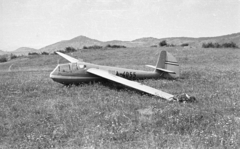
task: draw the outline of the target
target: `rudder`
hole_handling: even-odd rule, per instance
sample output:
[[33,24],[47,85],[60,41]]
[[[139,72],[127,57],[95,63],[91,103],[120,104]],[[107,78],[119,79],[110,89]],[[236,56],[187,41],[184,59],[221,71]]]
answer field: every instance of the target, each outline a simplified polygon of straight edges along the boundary
[[[175,72],[176,73],[169,73],[166,75],[170,75],[168,77],[176,78],[180,76],[180,70],[179,65],[176,59],[173,55],[168,52],[164,51],[163,50],[160,54],[159,58],[157,62],[156,67],[157,68],[163,69]],[[156,69],[155,71],[162,71],[157,69]]]

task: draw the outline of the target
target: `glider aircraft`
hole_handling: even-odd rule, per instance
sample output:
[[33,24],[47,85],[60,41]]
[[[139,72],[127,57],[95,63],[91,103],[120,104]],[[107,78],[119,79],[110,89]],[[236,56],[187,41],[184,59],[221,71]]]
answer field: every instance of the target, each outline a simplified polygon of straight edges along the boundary
[[[176,96],[170,94],[154,88],[145,85],[134,81],[133,80],[153,78],[157,79],[164,78],[170,79],[174,79],[179,77],[179,65],[175,57],[170,53],[165,51],[161,51],[156,66],[149,65],[145,65],[154,69],[153,71],[148,71],[128,69],[109,66],[98,65],[85,62],[83,60],[79,60],[62,53],[56,51],[56,53],[64,58],[71,63],[58,64],[56,68],[50,73],[50,77],[52,80],[65,85],[74,84],[78,84],[86,82],[97,81],[109,80],[135,89],[156,96],[163,98],[170,101],[174,100],[178,100]],[[190,99],[189,95],[185,94],[185,98]]]

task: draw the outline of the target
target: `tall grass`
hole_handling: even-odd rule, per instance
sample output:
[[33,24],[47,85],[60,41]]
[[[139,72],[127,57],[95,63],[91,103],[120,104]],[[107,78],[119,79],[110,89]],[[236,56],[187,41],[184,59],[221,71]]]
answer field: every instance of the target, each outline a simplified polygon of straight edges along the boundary
[[[240,52],[236,49],[185,49],[163,48],[125,48],[127,49],[109,50],[100,50],[77,52],[75,56],[97,64],[117,66],[138,69],[151,70],[143,66],[146,64],[155,64],[157,59],[157,53],[161,50],[165,49],[177,57],[181,66],[181,77],[177,80],[155,80],[155,79],[143,80],[140,82],[173,94],[187,93],[196,96],[198,103],[188,103],[168,102],[161,99],[126,88],[122,87],[120,89],[111,83],[105,83],[85,84],[78,86],[66,87],[52,81],[49,77],[50,69],[54,68],[58,62],[66,62],[55,55],[42,56],[31,59],[18,60],[10,61],[4,64],[0,64],[0,107],[0,147],[3,148],[238,148],[240,145],[240,85],[239,65],[240,59]],[[10,64],[13,67],[9,70]]]

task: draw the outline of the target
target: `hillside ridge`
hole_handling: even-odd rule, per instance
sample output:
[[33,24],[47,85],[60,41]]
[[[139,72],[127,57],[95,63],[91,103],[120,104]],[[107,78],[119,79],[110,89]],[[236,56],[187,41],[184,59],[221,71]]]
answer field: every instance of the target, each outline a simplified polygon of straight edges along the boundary
[[106,41],[102,41],[95,39],[93,39],[83,35],[78,36],[68,40],[62,40],[58,42],[45,46],[39,49],[37,49],[26,47],[22,47],[10,52],[6,51],[0,50],[0,54],[13,53],[13,54],[22,55],[20,54],[25,55],[29,53],[30,52],[47,52],[51,53],[55,51],[63,50],[67,47],[72,47],[76,49],[81,49],[85,46],[91,46],[96,45],[100,46],[113,45],[120,45],[128,47],[143,47],[158,46],[161,41],[166,40],[167,43],[170,44],[178,46],[182,44],[187,43],[192,47],[199,47],[204,43],[213,42],[213,43],[217,42],[218,43],[233,42],[237,44],[240,48],[240,32],[238,33],[234,33],[220,36],[206,37],[196,37],[198,38],[192,37],[168,37],[164,38],[146,37],[139,38],[131,41],[114,40]]

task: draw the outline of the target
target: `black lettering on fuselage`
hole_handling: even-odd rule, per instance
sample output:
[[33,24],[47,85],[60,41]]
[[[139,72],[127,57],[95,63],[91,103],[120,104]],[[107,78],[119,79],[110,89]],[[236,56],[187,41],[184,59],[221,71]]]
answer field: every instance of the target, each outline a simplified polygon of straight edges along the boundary
[[121,73],[121,72],[116,71],[116,75],[127,79],[134,80],[136,79],[136,72],[125,72],[125,71]]

